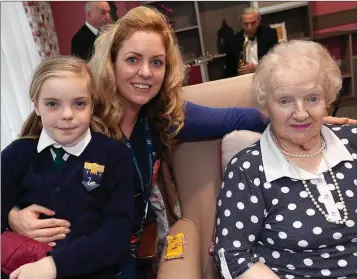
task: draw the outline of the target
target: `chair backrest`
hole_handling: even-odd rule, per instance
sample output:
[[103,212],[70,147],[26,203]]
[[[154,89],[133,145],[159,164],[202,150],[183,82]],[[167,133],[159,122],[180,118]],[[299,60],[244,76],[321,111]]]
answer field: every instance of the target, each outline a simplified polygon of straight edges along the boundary
[[207,82],[195,85],[187,86],[183,87],[183,98],[187,100],[197,104],[204,105],[212,107],[255,107],[255,104],[253,102],[251,93],[252,81],[254,74],[247,74],[247,75]]
[[[202,256],[202,265],[204,270],[205,278],[214,278],[214,270],[208,252],[209,246],[211,242],[215,219],[216,208],[215,207],[216,197],[221,181],[220,164],[221,166],[220,151],[220,140],[214,140],[201,142],[183,143],[179,145],[173,156],[173,166],[182,214],[182,217],[189,219],[195,223],[198,227],[200,232]],[[252,74],[247,75],[189,86],[183,87],[183,95],[185,99],[194,103],[214,107],[255,107],[251,96]]]

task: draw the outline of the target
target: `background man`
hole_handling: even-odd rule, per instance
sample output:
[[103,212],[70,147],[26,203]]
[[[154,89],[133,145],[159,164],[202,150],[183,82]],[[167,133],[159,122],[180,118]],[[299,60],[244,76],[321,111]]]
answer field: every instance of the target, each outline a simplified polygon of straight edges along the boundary
[[[258,65],[259,61],[274,45],[278,43],[278,38],[276,30],[272,28],[260,26],[261,18],[259,10],[253,7],[248,7],[242,10],[241,19],[241,24],[242,30],[234,35],[228,43],[227,48],[225,75],[226,78],[244,74],[253,73]],[[246,50],[246,64],[239,68],[240,53],[241,53],[245,36],[249,38]]]
[[85,60],[89,60],[94,50],[94,42],[101,28],[106,25],[111,23],[110,11],[110,7],[108,2],[86,2],[85,6],[86,22],[72,38],[71,47],[71,54],[75,56],[79,57]]

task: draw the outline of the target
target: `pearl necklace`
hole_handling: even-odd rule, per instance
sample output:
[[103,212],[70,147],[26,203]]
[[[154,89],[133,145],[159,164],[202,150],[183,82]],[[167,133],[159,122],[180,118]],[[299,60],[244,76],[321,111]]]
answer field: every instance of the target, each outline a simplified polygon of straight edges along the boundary
[[272,137],[275,144],[283,154],[291,157],[306,158],[310,158],[315,156],[319,154],[325,149],[326,145],[324,140],[321,141],[321,145],[320,149],[315,152],[311,154],[297,154],[289,153],[284,150],[280,148],[276,140],[275,135],[272,131]]
[[[338,220],[336,221],[331,218],[321,207],[315,199],[310,190],[298,166],[291,161],[285,156],[284,156],[288,162],[292,165],[297,172],[304,187],[306,192],[307,192],[310,199],[318,211],[324,216],[327,221],[332,223],[339,224],[345,224],[348,218],[348,212],[337,180],[328,160],[323,149],[320,148],[323,157],[325,161],[329,171],[331,177],[333,181],[340,200],[344,214],[344,216],[342,220]],[[290,154],[281,149],[276,142],[274,133],[272,131],[272,135],[274,142],[279,150],[284,154]],[[326,145],[324,140],[323,139],[321,145],[325,147]]]

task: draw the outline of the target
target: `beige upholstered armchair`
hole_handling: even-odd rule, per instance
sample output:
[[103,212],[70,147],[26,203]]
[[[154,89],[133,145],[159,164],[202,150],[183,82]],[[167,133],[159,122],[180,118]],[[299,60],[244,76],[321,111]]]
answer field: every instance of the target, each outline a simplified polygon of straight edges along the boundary
[[[211,243],[215,220],[216,202],[216,197],[221,181],[221,168],[220,147],[221,139],[211,141],[183,143],[179,145],[173,156],[173,167],[183,220],[177,221],[170,230],[169,235],[184,232],[186,241],[184,253],[184,259],[165,261],[163,257],[166,251],[164,249],[157,278],[162,279],[208,279],[218,278],[208,251]],[[184,98],[194,103],[215,107],[254,107],[251,97],[251,87],[253,74],[247,75],[184,87],[183,92]]]

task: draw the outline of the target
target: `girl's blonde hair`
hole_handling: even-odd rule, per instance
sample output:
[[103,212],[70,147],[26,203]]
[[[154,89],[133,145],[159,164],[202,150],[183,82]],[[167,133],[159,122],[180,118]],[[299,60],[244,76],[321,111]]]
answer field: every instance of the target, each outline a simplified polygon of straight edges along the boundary
[[[99,97],[95,85],[92,72],[90,68],[86,63],[86,62],[78,58],[63,56],[57,56],[59,57],[49,58],[41,62],[36,69],[30,86],[30,98],[35,103],[37,102],[43,85],[49,78],[65,76],[69,74],[80,76],[86,79],[88,84],[88,89],[91,93],[93,105],[98,107]],[[33,110],[26,120],[21,130],[20,137],[33,138],[39,138],[42,128],[41,117],[37,115]],[[92,114],[91,121],[91,126],[93,130],[101,133],[108,134],[108,130],[105,124],[96,116]],[[94,106],[94,113],[96,108]]]
[[183,106],[183,101],[180,97],[180,93],[185,77],[185,69],[182,58],[173,29],[170,26],[165,16],[153,8],[141,6],[131,10],[114,24],[95,41],[95,52],[90,62],[97,87],[101,94],[103,105],[98,112],[107,125],[111,136],[119,141],[122,137],[120,126],[123,117],[124,107],[123,97],[117,88],[116,81],[115,64],[118,52],[122,46],[123,43],[133,31],[140,30],[151,30],[160,34],[164,44],[166,52],[166,65],[165,77],[159,93],[147,104],[150,120],[156,123],[156,128],[160,133],[161,140],[166,146],[170,147],[173,141],[173,137],[177,134],[182,127],[184,119]]

